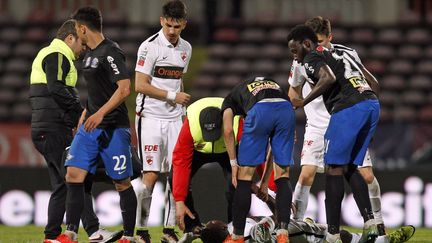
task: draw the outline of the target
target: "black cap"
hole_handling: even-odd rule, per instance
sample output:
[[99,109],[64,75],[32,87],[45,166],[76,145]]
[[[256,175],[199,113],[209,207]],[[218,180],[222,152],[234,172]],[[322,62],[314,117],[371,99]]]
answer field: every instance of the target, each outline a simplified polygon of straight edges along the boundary
[[215,107],[208,107],[204,109],[200,112],[200,114],[199,118],[203,139],[207,142],[214,142],[218,140],[221,136],[222,124],[222,116],[221,111],[219,108]]

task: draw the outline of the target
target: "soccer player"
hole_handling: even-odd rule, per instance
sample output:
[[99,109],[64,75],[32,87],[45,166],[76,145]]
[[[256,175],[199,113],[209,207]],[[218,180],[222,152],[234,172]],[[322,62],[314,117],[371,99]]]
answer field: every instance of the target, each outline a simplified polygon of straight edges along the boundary
[[[138,188],[138,206],[137,235],[145,242],[150,242],[150,237],[146,228],[151,204],[153,189],[160,173],[170,172],[172,160],[172,153],[179,133],[182,126],[183,109],[190,100],[190,95],[184,92],[182,76],[186,73],[191,56],[192,48],[188,42],[180,37],[181,32],[186,26],[186,7],[183,2],[176,0],[171,0],[164,5],[160,22],[162,29],[157,33],[151,36],[140,45],[137,55],[137,61],[135,71],[135,90],[138,94],[136,101],[136,115],[135,125],[137,133],[138,147],[138,153],[143,163],[143,188]],[[175,204],[168,182],[166,188],[166,201],[164,225],[162,241],[178,240],[173,228],[175,225]]]
[[[326,109],[321,95],[304,107],[307,119],[307,123],[305,127],[305,132],[301,160],[302,169],[293,194],[293,201],[297,209],[293,215],[295,220],[303,220],[307,208],[309,193],[314,180],[315,174],[324,172],[324,163],[323,159],[324,151],[324,134],[330,119],[330,115]],[[338,44],[331,43],[332,39],[331,25],[329,20],[319,16],[306,21],[305,25],[311,27],[317,35],[319,45],[326,47],[328,49],[336,49],[344,52],[353,58],[361,70],[373,90],[377,93],[379,89],[377,80],[363,65],[356,51],[348,47]],[[378,229],[380,235],[385,235],[385,229],[381,211],[381,196],[379,184],[373,173],[372,167],[372,163],[369,152],[367,150],[363,164],[358,167],[360,173],[363,177],[368,185],[368,189],[372,208]],[[290,85],[289,94],[290,98],[306,97],[309,93],[311,89],[310,85],[311,81],[307,82],[307,76],[303,65],[294,60],[291,68],[291,72],[288,81]]]
[[[231,182],[231,170],[230,161],[225,146],[222,134],[222,114],[220,109],[224,98],[214,97],[207,97],[194,102],[187,109],[187,118],[185,119],[176,144],[173,154],[173,195],[176,202],[176,216],[179,227],[186,232],[191,232],[196,227],[202,225],[197,212],[195,211],[191,188],[190,187],[190,181],[198,170],[204,165],[208,163],[217,162],[222,167],[227,186],[226,192],[228,221],[232,220],[231,214],[232,208],[231,206],[234,193],[234,188]],[[237,116],[234,121],[234,129],[236,138],[241,132],[240,118]],[[238,140],[236,139],[236,145]]]
[[[76,20],[67,20],[62,24],[51,44],[40,51],[33,62],[30,80],[30,100],[32,108],[32,140],[36,148],[44,157],[47,163],[51,186],[53,191],[50,197],[48,208],[48,221],[44,231],[45,237],[44,243],[50,243],[57,242],[63,238],[61,227],[64,218],[67,189],[64,180],[65,173],[64,169],[63,152],[66,147],[70,145],[80,116],[83,110],[77,93],[74,87],[77,81],[77,71],[73,62],[80,54],[84,48],[76,30]],[[91,191],[92,180],[86,177],[85,184],[85,208],[81,216],[84,227],[89,236],[89,241],[100,239],[96,242],[105,242],[102,240],[117,238],[122,232],[113,233],[103,229],[99,229],[99,221],[93,210]]]
[[[270,143],[274,156],[274,176],[277,187],[277,197],[276,195],[278,218],[277,232],[278,242],[285,243],[288,239],[288,227],[290,215],[290,209],[292,194],[289,178],[289,167],[292,163],[292,151],[294,140],[294,130],[295,122],[294,111],[287,95],[274,80],[263,77],[254,77],[235,86],[225,99],[222,106],[224,130],[224,138],[233,172],[232,181],[236,188],[233,205],[233,220],[234,230],[232,235],[227,238],[225,242],[244,242],[244,231],[246,216],[250,209],[252,177],[255,171],[256,166],[266,161],[266,154],[268,143]],[[245,117],[244,127],[238,151],[238,164],[235,146],[235,139],[233,129],[233,120],[235,114]]]
[[329,124],[324,137],[325,147],[324,160],[327,166],[326,177],[326,212],[330,243],[339,240],[341,204],[344,194],[344,177],[350,184],[357,204],[365,223],[362,241],[374,240],[378,234],[373,215],[369,198],[367,185],[357,170],[357,165],[362,165],[367,148],[375,131],[379,117],[379,103],[375,94],[367,82],[365,77],[357,63],[345,52],[335,49],[329,51],[323,47],[318,45],[318,39],[315,33],[309,26],[299,25],[292,29],[287,38],[289,48],[295,59],[304,65],[307,75],[314,84],[312,91],[303,99],[292,99],[293,105],[298,108],[303,107],[322,94],[325,105],[331,116]]
[[65,165],[67,168],[66,181],[68,188],[66,214],[66,221],[67,229],[64,233],[70,238],[68,242],[77,242],[77,234],[79,226],[79,216],[82,212],[84,192],[83,183],[84,179],[88,173],[94,174],[98,164],[98,155],[104,162],[106,173],[111,178],[120,197],[120,205],[123,219],[124,233],[119,242],[124,243],[134,242],[133,236],[136,217],[136,196],[129,178],[132,174],[131,151],[130,141],[131,137],[127,108],[124,101],[130,93],[130,82],[123,52],[116,43],[104,37],[102,33],[102,17],[100,11],[91,7],[84,7],[77,10],[72,17],[77,23],[77,32],[79,37],[89,49],[84,57],[83,72],[84,78],[87,82],[88,98],[86,108],[83,112],[77,134],[73,140]]

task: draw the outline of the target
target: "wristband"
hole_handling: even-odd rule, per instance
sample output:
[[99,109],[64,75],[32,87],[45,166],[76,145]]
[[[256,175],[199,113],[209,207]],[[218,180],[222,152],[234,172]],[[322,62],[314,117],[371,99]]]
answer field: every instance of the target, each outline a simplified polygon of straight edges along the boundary
[[167,94],[166,99],[171,101],[175,101],[176,96],[176,92],[171,91],[167,91]]
[[237,162],[237,159],[230,159],[230,165],[233,166],[239,166]]

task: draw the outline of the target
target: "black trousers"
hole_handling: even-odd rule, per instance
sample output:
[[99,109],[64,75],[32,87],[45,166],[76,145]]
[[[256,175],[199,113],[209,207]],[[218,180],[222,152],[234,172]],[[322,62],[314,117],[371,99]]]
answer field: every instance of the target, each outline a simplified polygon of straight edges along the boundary
[[[192,163],[192,168],[190,177],[191,181],[194,176],[201,167],[206,164],[216,162],[221,166],[226,183],[225,195],[227,202],[227,214],[228,222],[232,221],[232,204],[234,196],[235,189],[231,181],[231,167],[229,157],[227,153],[217,154],[207,154],[194,151]],[[194,202],[191,188],[189,188],[189,192],[185,201],[185,205],[188,207],[195,216],[195,220],[185,215],[185,232],[191,232],[195,226],[200,226],[201,222],[199,216],[194,207]],[[169,181],[172,183],[172,180]]]
[[[49,201],[48,210],[48,221],[44,232],[46,239],[55,239],[62,231],[61,225],[64,219],[67,190],[65,182],[65,177],[66,171],[64,167],[63,157],[63,153],[66,147],[70,146],[73,137],[71,132],[60,131],[58,132],[46,132],[32,131],[32,140],[36,148],[44,157],[46,161],[48,169],[52,191]],[[92,180],[91,176],[88,176],[85,181],[85,206],[81,218],[86,232],[90,235],[97,231],[99,227],[99,221],[93,210],[92,198],[91,194]]]

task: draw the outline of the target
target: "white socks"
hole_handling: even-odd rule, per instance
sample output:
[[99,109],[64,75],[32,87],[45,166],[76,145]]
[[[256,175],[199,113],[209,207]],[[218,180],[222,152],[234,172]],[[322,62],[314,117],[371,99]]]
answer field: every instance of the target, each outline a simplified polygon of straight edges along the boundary
[[376,224],[384,224],[381,211],[381,193],[379,184],[376,178],[374,178],[373,182],[369,184],[368,185],[369,196],[370,198],[372,209],[374,216]]
[[298,221],[302,221],[304,218],[308,203],[309,195],[311,187],[312,186],[304,186],[297,182],[293,195],[293,203],[295,204],[296,208],[295,212],[293,215],[293,219]]
[[148,189],[144,184],[143,187],[138,189],[137,198],[137,223],[136,227],[138,228],[142,228],[147,226],[147,222],[149,217],[150,209],[151,205],[153,188]]
[[165,194],[165,207],[164,222],[164,226],[169,227],[173,227],[176,225],[176,221],[175,216],[176,216],[175,211],[175,203],[168,179],[166,183]]

